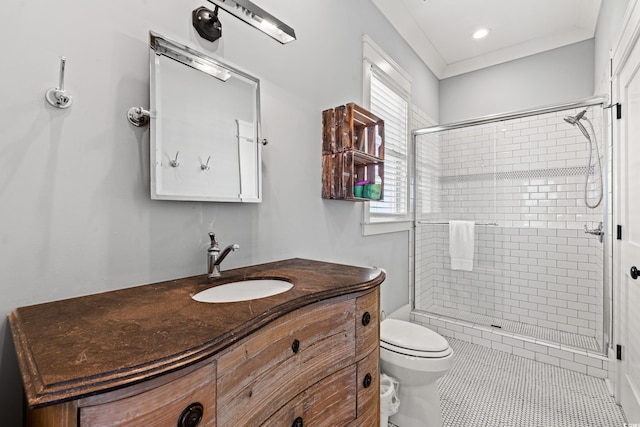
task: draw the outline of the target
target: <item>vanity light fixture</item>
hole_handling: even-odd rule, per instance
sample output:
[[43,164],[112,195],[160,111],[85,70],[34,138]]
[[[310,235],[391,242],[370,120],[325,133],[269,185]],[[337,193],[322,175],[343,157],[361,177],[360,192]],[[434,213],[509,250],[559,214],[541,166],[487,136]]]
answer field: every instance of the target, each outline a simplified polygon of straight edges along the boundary
[[486,28],[481,28],[479,29],[473,33],[473,38],[476,39],[481,39],[485,37],[489,34],[490,30]]
[[192,11],[192,24],[201,37],[211,42],[218,40],[222,35],[222,25],[218,18],[218,6],[212,11],[202,6]]
[[233,15],[258,29],[283,44],[287,43],[296,39],[295,32],[292,28],[248,0],[207,0],[223,9]]

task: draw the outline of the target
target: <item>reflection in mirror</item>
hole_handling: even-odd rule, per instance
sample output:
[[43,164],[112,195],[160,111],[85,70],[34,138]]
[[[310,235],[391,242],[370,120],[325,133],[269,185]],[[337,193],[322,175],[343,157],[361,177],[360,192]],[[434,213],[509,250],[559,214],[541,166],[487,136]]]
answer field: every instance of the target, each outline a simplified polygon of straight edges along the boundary
[[259,142],[259,80],[252,76],[220,60],[169,40],[155,33],[150,33],[151,115],[151,195],[152,199],[240,202],[261,202],[261,146]]

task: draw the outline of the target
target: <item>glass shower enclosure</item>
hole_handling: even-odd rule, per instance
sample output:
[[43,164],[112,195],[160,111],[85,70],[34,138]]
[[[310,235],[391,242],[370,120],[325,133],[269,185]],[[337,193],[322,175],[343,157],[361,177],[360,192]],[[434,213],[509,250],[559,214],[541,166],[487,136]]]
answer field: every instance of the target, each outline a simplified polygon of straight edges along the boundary
[[[415,219],[413,308],[415,312],[501,329],[512,333],[587,350],[605,352],[610,334],[610,297],[608,273],[608,239],[603,239],[607,226],[607,163],[605,98],[599,97],[574,103],[414,130],[414,171],[413,194]],[[458,220],[474,221],[473,266],[471,271],[451,269],[449,232],[450,222]]]

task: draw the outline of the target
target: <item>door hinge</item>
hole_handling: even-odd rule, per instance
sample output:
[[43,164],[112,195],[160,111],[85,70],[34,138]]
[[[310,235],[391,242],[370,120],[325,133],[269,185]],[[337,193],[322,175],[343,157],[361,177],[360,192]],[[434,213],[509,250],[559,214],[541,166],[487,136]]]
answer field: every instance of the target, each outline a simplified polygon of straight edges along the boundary
[[616,119],[618,119],[618,120],[622,118],[622,105],[619,103],[614,103],[616,104],[611,104],[603,108],[611,108],[615,107],[616,109]]
[[616,359],[618,360],[622,360],[622,345],[618,345],[620,344],[616,345]]
[[616,230],[616,239],[618,240],[622,240],[622,227],[621,225],[617,225]]

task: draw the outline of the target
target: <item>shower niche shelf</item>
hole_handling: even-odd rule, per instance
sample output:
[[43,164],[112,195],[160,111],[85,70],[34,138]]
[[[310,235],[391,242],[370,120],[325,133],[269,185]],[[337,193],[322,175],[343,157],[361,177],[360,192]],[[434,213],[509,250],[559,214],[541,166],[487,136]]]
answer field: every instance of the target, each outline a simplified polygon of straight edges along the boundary
[[384,150],[385,142],[384,121],[365,109],[353,103],[322,111],[323,124],[322,197],[326,199],[332,199],[354,201],[369,201],[373,199],[354,196],[354,186],[357,182],[366,181],[373,183],[380,182],[380,195],[384,194]]

